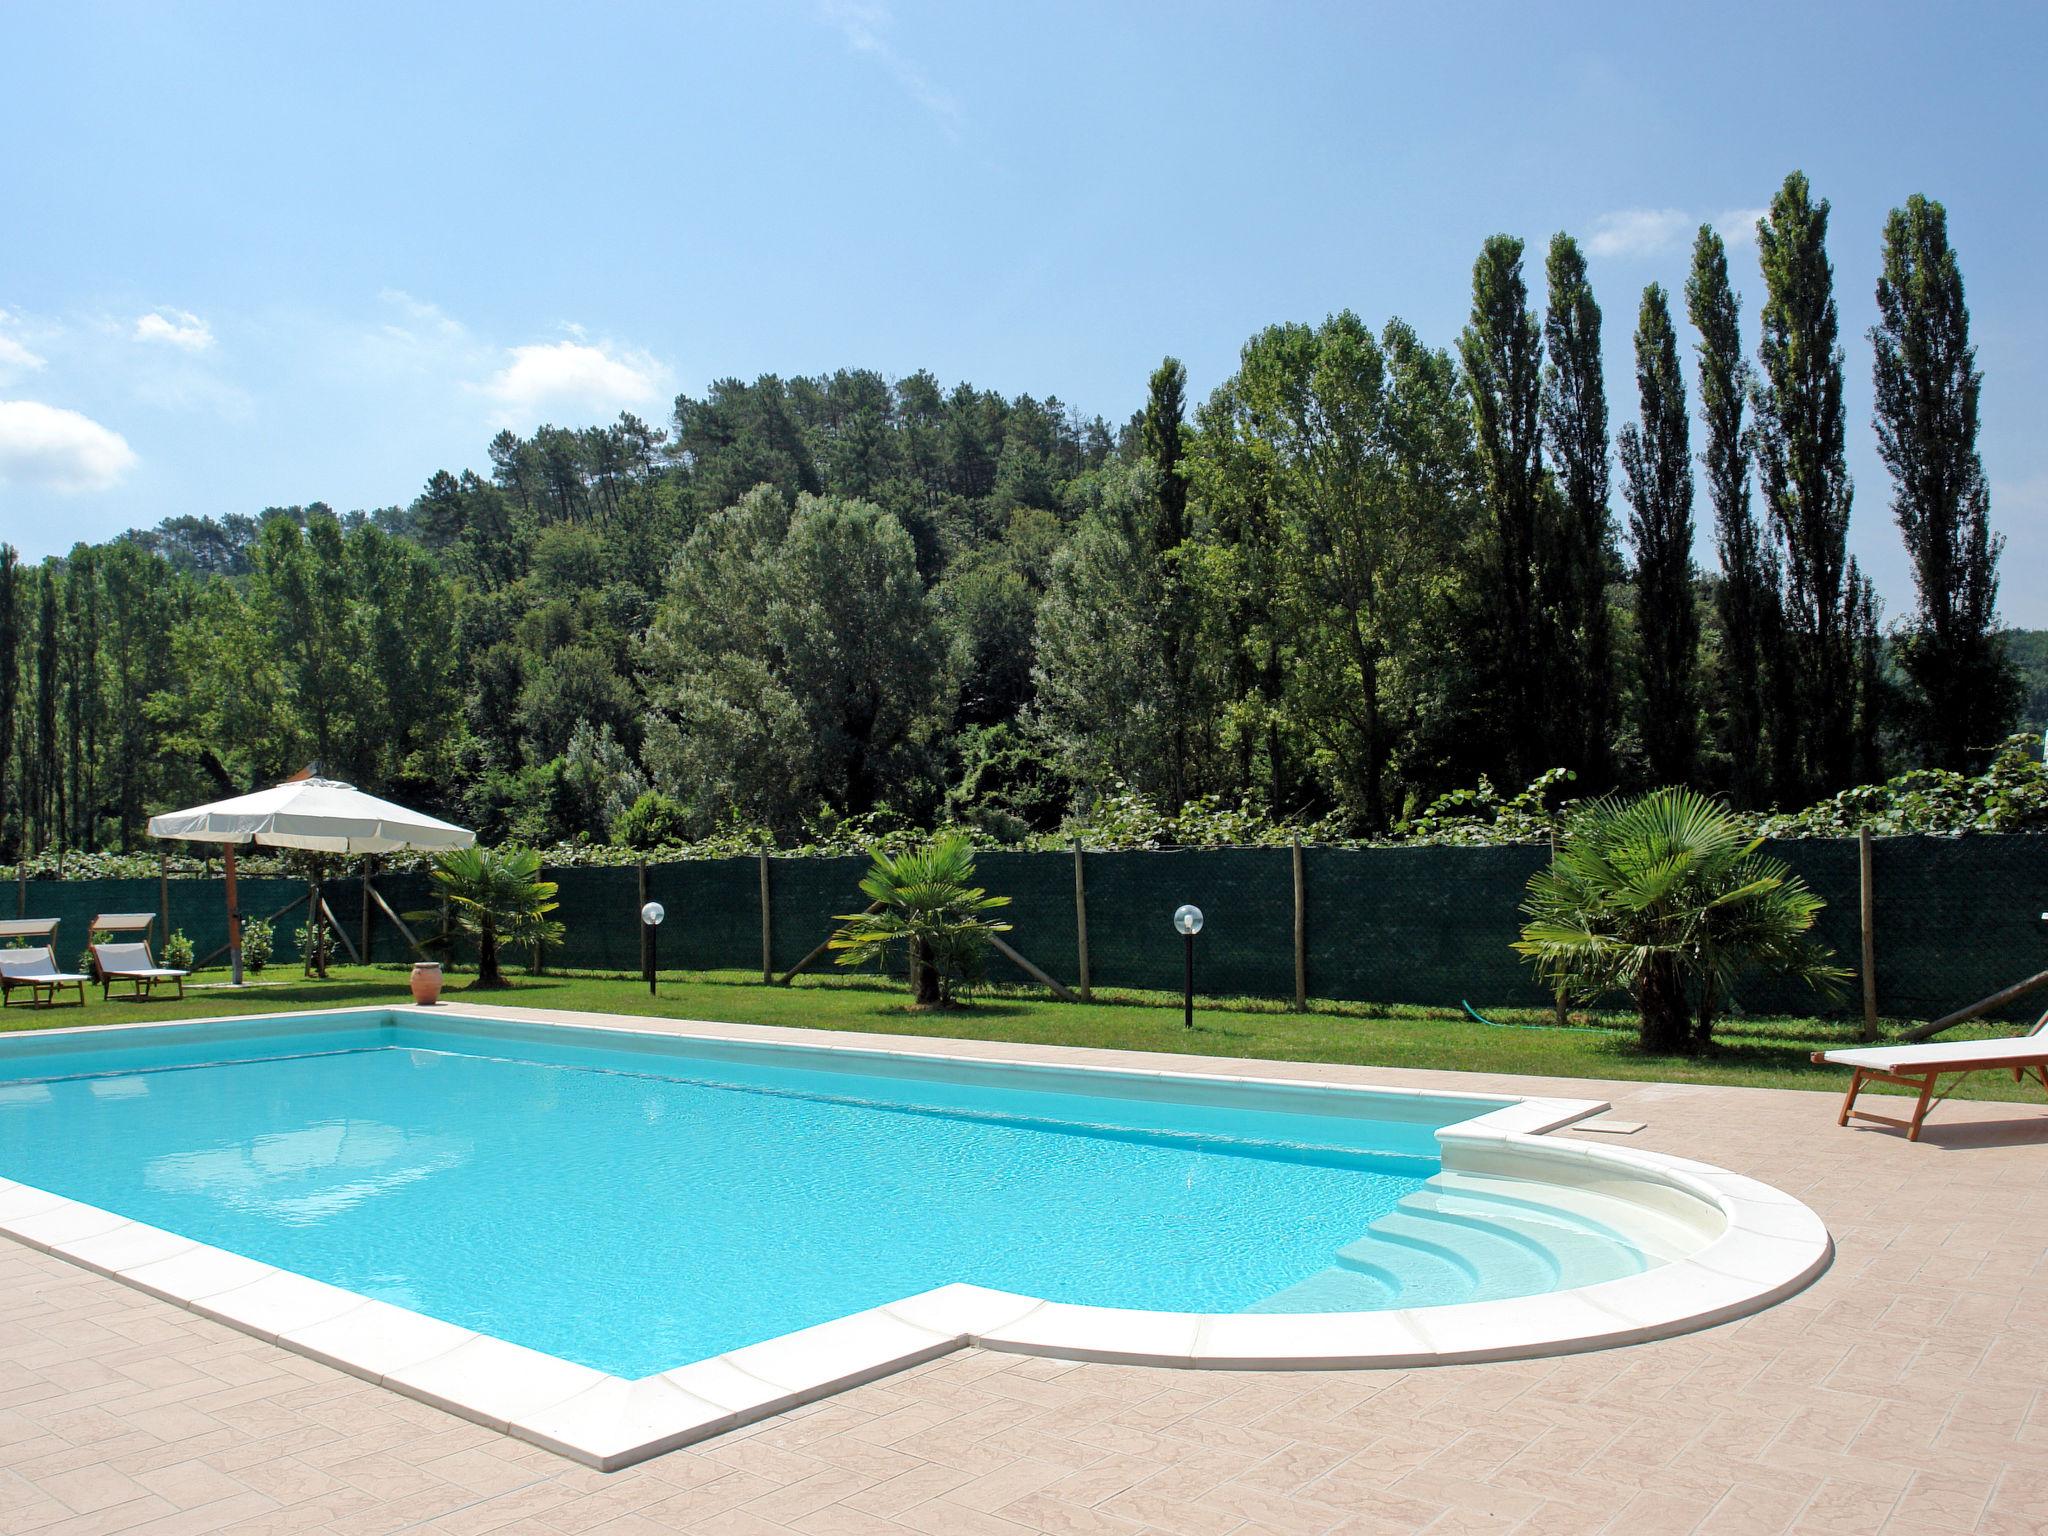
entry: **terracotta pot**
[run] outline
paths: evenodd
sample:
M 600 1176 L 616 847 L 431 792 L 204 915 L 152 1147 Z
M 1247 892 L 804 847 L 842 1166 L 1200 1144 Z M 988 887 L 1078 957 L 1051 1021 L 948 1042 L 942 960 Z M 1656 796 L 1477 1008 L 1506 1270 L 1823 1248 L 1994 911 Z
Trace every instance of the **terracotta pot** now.
M 423 1006 L 437 1003 L 442 987 L 442 966 L 437 962 L 418 962 L 413 965 L 410 975 L 410 988 L 415 1003 Z

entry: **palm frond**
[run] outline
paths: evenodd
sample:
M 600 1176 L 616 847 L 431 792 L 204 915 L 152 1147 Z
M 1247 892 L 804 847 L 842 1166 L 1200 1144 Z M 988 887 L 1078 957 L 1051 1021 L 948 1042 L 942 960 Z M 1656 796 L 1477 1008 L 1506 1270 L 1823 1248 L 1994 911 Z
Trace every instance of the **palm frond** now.
M 1610 796 L 1582 807 L 1570 818 L 1552 864 L 1531 877 L 1522 909 L 1525 921 L 1514 950 L 1530 960 L 1543 981 L 1578 997 L 1625 991 L 1646 1008 L 1687 1001 L 1706 1022 L 1742 975 L 1758 971 L 1801 978 L 1825 991 L 1848 975 L 1810 932 L 1823 904 L 1783 862 L 1761 852 L 1761 842 L 1716 800 L 1688 789 L 1671 788 L 1628 799 Z

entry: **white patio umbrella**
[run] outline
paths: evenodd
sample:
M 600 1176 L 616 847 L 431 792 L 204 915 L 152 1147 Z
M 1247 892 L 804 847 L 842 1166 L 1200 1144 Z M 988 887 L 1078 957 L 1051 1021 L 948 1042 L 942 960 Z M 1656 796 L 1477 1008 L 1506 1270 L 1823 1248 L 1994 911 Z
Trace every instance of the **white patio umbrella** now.
M 474 832 L 361 792 L 350 785 L 307 773 L 259 792 L 151 817 L 148 831 L 158 838 L 222 843 L 224 852 L 232 982 L 242 982 L 241 922 L 237 904 L 235 847 L 241 843 L 354 855 L 409 849 L 447 849 L 474 845 Z

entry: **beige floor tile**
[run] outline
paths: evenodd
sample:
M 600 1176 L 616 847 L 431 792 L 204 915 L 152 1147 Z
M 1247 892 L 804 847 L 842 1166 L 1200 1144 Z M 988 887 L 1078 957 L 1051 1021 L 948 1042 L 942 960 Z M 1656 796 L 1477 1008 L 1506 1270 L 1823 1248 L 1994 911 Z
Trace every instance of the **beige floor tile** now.
M 704 1531 L 739 1536 L 1012 1536 L 1032 1532 L 1257 1536 L 1262 1532 L 1652 1532 L 2048 1532 L 2048 1203 L 2038 1139 L 1974 1131 L 2011 1111 L 1966 1103 L 1945 1105 L 1923 1144 L 1834 1127 L 1828 1096 L 1646 1084 L 1561 1084 L 1386 1071 L 1375 1078 L 1399 1086 L 1598 1093 L 1647 1126 L 1638 1144 L 1713 1161 L 1777 1184 L 1815 1205 L 1838 1239 L 1836 1264 L 1807 1293 L 1753 1318 L 1676 1340 L 1556 1360 L 1385 1373 L 1198 1373 L 963 1352 L 618 1474 L 599 1474 L 353 1379 L 43 1254 L 0 1240 L 0 1536 L 112 1536 L 116 1533 L 369 1536 L 424 1529 L 445 1536 L 578 1536 L 584 1532 Z M 1310 1066 L 1203 1062 L 1207 1070 L 1324 1075 Z

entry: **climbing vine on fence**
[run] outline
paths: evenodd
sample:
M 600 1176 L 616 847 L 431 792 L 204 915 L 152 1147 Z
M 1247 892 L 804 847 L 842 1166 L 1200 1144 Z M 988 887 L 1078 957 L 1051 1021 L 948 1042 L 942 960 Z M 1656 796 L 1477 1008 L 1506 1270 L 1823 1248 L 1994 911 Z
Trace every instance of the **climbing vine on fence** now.
M 1324 847 L 1427 846 L 1505 847 L 1546 843 L 1576 803 L 1569 793 L 1574 775 L 1552 768 L 1514 794 L 1503 794 L 1485 777 L 1473 788 L 1446 793 L 1375 840 L 1353 837 L 1336 815 L 1309 822 L 1277 819 L 1257 804 L 1204 796 L 1174 810 L 1133 788 L 1102 794 L 1058 831 L 1005 846 L 975 827 L 939 828 L 965 834 L 980 848 L 1012 847 L 1027 852 L 1069 847 L 1074 840 L 1092 850 L 1312 846 Z M 1744 819 L 1758 835 L 1781 840 L 1842 838 L 1866 829 L 1878 835 L 2048 832 L 2048 778 L 2035 737 L 2013 736 L 1981 775 L 1917 769 L 1880 784 L 1855 787 L 1795 812 L 1751 814 Z M 548 867 L 623 867 L 645 862 L 749 856 L 765 848 L 780 858 L 862 856 L 877 848 L 899 852 L 932 834 L 888 809 L 848 818 L 820 812 L 797 839 L 779 844 L 764 829 L 735 819 L 706 838 L 646 849 L 586 841 L 559 843 L 541 850 Z M 160 869 L 158 852 L 46 852 L 20 863 L 28 879 L 154 878 Z M 295 857 L 252 850 L 239 863 L 249 875 L 298 875 L 304 866 Z M 162 867 L 174 878 L 215 875 L 220 862 L 181 851 L 165 856 Z M 394 870 L 424 869 L 424 855 L 385 855 L 382 867 Z

